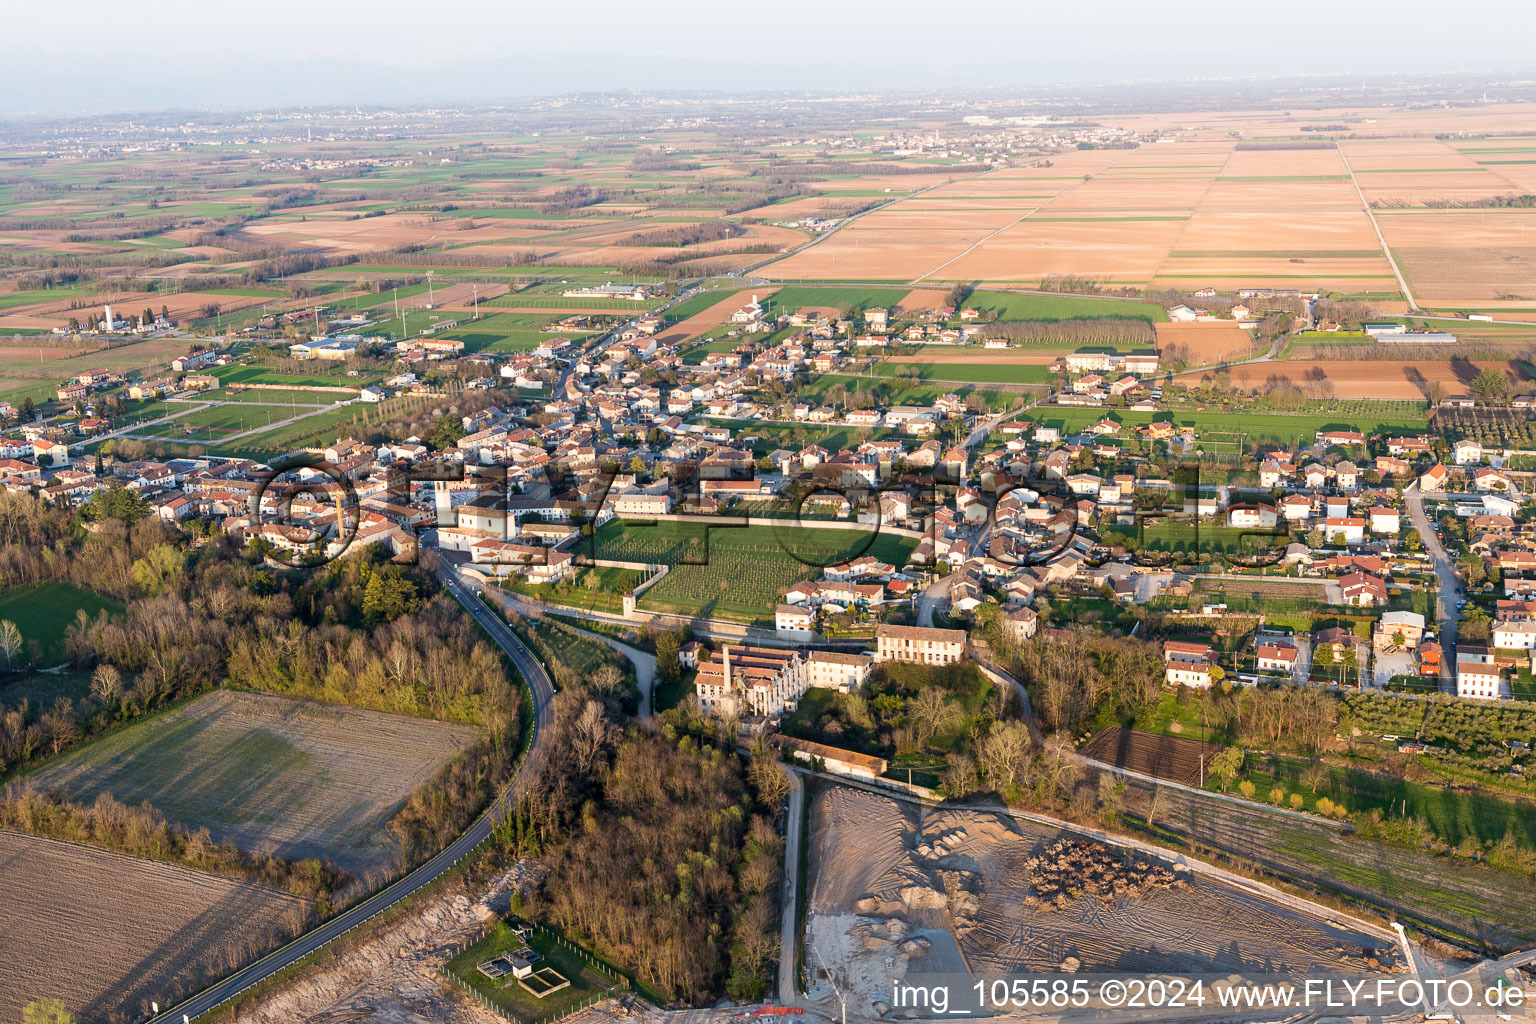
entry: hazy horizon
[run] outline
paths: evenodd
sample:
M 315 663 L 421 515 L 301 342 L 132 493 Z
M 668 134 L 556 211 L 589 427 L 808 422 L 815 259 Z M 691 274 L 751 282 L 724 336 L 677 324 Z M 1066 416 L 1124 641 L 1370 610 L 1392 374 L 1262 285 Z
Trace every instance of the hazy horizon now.
M 171 109 L 228 109 L 299 105 L 475 102 L 622 89 L 737 92 L 1024 88 L 1310 75 L 1532 74 L 1536 63 L 1525 44 L 1536 27 L 1536 5 L 1497 0 L 1462 4 L 1451 19 L 1439 5 L 1301 1 L 1280 16 L 1193 0 L 1154 7 L 1114 0 L 1087 11 L 983 3 L 955 12 L 909 0 L 783 1 L 759 17 L 689 0 L 652 10 L 600 0 L 571 9 L 454 2 L 424 5 L 396 0 L 336 0 L 322 5 L 275 0 L 257 9 L 196 5 L 180 0 L 157 4 L 153 17 L 95 0 L 64 7 L 30 6 L 12 11 L 0 71 L 0 116 L 92 114 Z

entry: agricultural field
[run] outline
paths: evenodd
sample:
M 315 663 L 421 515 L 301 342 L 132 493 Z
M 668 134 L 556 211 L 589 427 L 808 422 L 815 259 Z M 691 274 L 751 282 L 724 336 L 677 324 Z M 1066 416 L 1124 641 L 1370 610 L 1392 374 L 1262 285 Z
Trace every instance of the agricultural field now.
M 893 377 L 916 376 L 926 382 L 973 384 L 1041 384 L 1049 380 L 1050 374 L 1047 366 L 1020 361 L 1012 362 L 994 362 L 966 361 L 960 362 L 930 361 L 913 357 L 894 357 L 875 364 L 869 371 L 875 375 Z
M 1471 382 L 1482 369 L 1492 368 L 1505 373 L 1515 394 L 1530 388 L 1536 374 L 1523 360 L 1451 360 L 1449 351 L 1444 359 L 1417 359 L 1413 360 L 1371 359 L 1289 360 L 1245 364 L 1227 369 L 1232 388 L 1262 394 L 1283 386 L 1296 386 L 1306 393 L 1341 399 L 1424 400 L 1436 385 L 1449 394 L 1468 394 Z M 1175 383 L 1193 387 L 1213 379 L 1209 371 L 1184 374 L 1174 379 Z
M 1532 193 L 1536 178 L 1508 145 L 1390 137 L 1247 151 L 1217 133 L 1128 150 L 1054 154 L 1047 166 L 997 168 L 896 197 L 819 244 L 771 264 L 760 272 L 780 280 L 842 279 L 867 281 L 974 282 L 1035 288 L 1062 276 L 1136 289 L 1275 288 L 1384 296 L 1382 313 L 1402 304 L 1396 279 L 1371 222 L 1374 214 L 1418 302 L 1431 309 L 1502 311 L 1520 319 L 1536 320 L 1536 292 L 1531 291 L 1530 209 L 1492 206 L 1497 197 Z M 1447 113 L 1439 130 L 1455 132 L 1462 115 Z M 1425 126 L 1399 119 L 1403 133 L 1425 133 Z
M 39 787 L 58 790 L 77 802 L 89 803 L 100 793 L 109 793 L 128 805 L 148 801 L 170 820 L 193 828 L 207 827 L 216 841 L 230 840 L 243 849 L 272 853 L 290 859 L 321 858 L 358 877 L 387 875 L 398 867 L 398 845 L 382 828 L 397 805 L 479 735 L 470 727 L 278 696 L 220 691 L 110 734 L 50 761 L 28 778 Z
M 1264 867 L 1301 884 L 1395 914 L 1406 924 L 1478 947 L 1485 942 L 1498 951 L 1522 948 L 1536 941 L 1536 893 L 1525 876 L 1494 870 L 1457 857 L 1439 857 L 1425 850 L 1364 840 L 1325 823 L 1275 815 L 1273 810 L 1162 787 L 1154 832 L 1163 839 L 1198 843 Z M 1139 827 L 1143 827 L 1150 786 L 1129 779 L 1126 803 Z
M 86 1024 L 100 1024 L 125 1011 L 136 1019 L 148 1016 L 151 998 L 164 1005 L 230 970 L 304 927 L 311 919 L 311 906 L 303 899 L 263 886 L 49 838 L 0 831 L 0 971 L 0 1019 L 19 1020 L 23 1004 L 35 999 L 59 998 Z
M 666 315 L 671 323 L 656 335 L 658 344 L 676 344 L 689 340 L 727 323 L 732 314 L 753 299 L 754 295 L 767 307 L 772 306 L 773 288 L 760 288 L 730 293 L 712 291 L 692 297 L 667 310 Z
M 822 567 L 867 553 L 899 567 L 904 566 L 917 539 L 854 529 L 822 529 L 798 527 L 788 520 L 783 528 L 734 528 L 698 523 L 664 521 L 649 525 L 619 520 L 605 525 L 594 537 L 594 555 L 599 558 L 670 565 L 669 573 L 641 595 L 640 608 L 685 615 L 704 615 L 751 623 L 772 623 L 774 605 L 785 590 L 794 583 L 819 576 Z
M 798 391 L 799 396 L 810 401 L 827 402 L 828 394 L 840 387 L 849 392 L 868 391 L 881 403 L 887 405 L 913 405 L 930 406 L 937 399 L 946 394 L 956 394 L 964 398 L 974 393 L 980 396 L 994 412 L 1014 407 L 1026 399 L 1016 391 L 1004 391 L 981 385 L 920 384 L 912 385 L 887 377 L 864 377 L 841 374 L 823 374 L 814 377 Z
M 1368 405 L 1359 411 L 1332 415 L 1309 413 L 1290 415 L 1278 413 L 1192 412 L 1154 413 L 1118 410 L 1043 407 L 1026 412 L 1020 418 L 1058 427 L 1064 434 L 1081 432 L 1106 415 L 1128 427 L 1134 427 L 1158 420 L 1169 420 L 1178 427 L 1193 427 L 1198 433 L 1225 432 L 1243 436 L 1247 442 L 1268 441 L 1289 445 L 1314 443 L 1318 431 L 1333 429 L 1351 429 L 1367 433 L 1416 433 L 1425 431 L 1427 422 L 1423 414 L 1416 416 L 1394 412 L 1372 413 Z
M 1084 756 L 1146 775 L 1189 786 L 1199 786 L 1205 781 L 1210 762 L 1221 749 L 1218 745 L 1178 736 L 1160 735 L 1115 727 L 1098 731 L 1080 750 Z
M 1077 319 L 1136 319 L 1155 324 L 1167 321 L 1167 315 L 1161 307 L 1153 303 L 1086 296 L 1035 295 L 983 290 L 973 291 L 964 304 L 994 315 L 1000 322 L 1039 321 L 1059 321 Z
M 1157 349 L 1162 359 L 1197 366 L 1246 358 L 1258 354 L 1252 335 L 1233 323 L 1208 322 L 1204 323 L 1160 323 L 1156 325 Z

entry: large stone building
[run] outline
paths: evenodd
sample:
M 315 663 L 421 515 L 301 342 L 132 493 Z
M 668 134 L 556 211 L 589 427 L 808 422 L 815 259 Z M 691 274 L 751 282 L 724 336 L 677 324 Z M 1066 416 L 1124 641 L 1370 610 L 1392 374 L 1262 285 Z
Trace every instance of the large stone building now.
M 851 693 L 866 681 L 873 661 L 866 655 L 725 644 L 701 661 L 695 683 L 697 699 L 704 710 L 724 718 L 775 718 L 792 711 L 806 691 L 814 685 Z
M 967 633 L 962 630 L 917 627 L 883 624 L 877 627 L 877 660 L 934 665 L 945 665 L 960 662 L 966 655 Z

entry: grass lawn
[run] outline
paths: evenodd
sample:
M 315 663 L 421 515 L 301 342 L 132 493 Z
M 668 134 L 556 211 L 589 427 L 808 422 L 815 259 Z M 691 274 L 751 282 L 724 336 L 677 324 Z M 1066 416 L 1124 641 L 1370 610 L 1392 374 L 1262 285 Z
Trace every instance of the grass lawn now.
M 67 627 L 74 621 L 77 611 L 83 610 L 93 618 L 103 609 L 115 614 L 123 610 L 121 601 L 66 583 L 46 583 L 30 587 L 14 588 L 0 593 L 0 620 L 10 620 L 16 624 L 28 645 L 35 643 L 38 648 L 39 664 L 50 666 L 58 663 L 64 657 L 64 637 Z
M 276 406 L 323 406 L 333 404 L 348 397 L 339 393 L 306 391 L 293 389 L 248 389 L 233 390 L 222 388 L 214 391 L 202 393 L 202 397 L 219 402 L 235 402 L 260 405 L 265 404 Z M 327 386 L 344 386 L 336 384 Z
M 866 428 L 810 423 L 796 426 L 774 423 L 705 417 L 710 425 L 730 427 L 738 438 L 754 438 L 753 449 L 754 456 L 760 458 L 778 448 L 797 450 L 811 444 L 817 444 L 832 452 L 855 447 L 865 438 L 874 441 L 893 436 L 906 436 L 889 428 Z
M 535 585 L 509 578 L 501 585 L 512 593 L 530 596 L 549 603 L 606 613 L 623 614 L 622 597 L 643 581 L 644 573 L 624 568 L 592 566 L 578 570 L 573 582 Z M 596 582 L 595 588 L 588 586 L 589 579 Z
M 695 680 L 698 672 L 685 669 L 678 679 L 672 682 L 659 682 L 654 685 L 652 693 L 652 708 L 654 713 L 658 714 L 677 706 L 695 693 Z M 820 692 L 818 689 L 809 692 Z
M 330 375 L 318 369 L 311 375 L 298 375 L 278 373 L 265 366 L 255 365 L 233 365 L 214 369 L 210 372 L 226 385 L 233 383 L 256 383 L 312 387 L 316 386 L 360 388 L 379 378 L 379 374 L 365 375 L 361 377 L 348 377 L 344 370 Z
M 530 993 L 512 977 L 496 980 L 488 979 L 477 970 L 477 965 L 505 952 L 518 950 L 524 944 L 505 922 L 497 922 L 485 937 L 448 962 L 446 971 L 486 999 L 498 1010 L 525 1024 L 533 1024 L 551 1016 L 562 1015 L 620 983 L 616 972 L 605 974 L 596 965 L 597 961 L 544 930 L 535 928 L 529 946 L 545 958 L 538 966 L 553 968 L 570 982 L 569 986 L 541 998 Z
M 323 441 L 329 443 L 348 431 L 344 427 L 363 426 L 382 421 L 400 402 L 409 402 L 410 398 L 395 398 L 379 404 L 356 404 L 333 409 L 322 409 L 293 423 L 244 438 L 233 449 L 220 449 L 215 453 L 236 455 L 247 452 L 271 454 L 287 452 L 306 445 Z M 275 419 L 285 418 L 281 409 L 272 410 Z
M 983 364 L 903 361 L 876 363 L 869 372 L 882 376 L 893 377 L 915 374 L 925 381 L 976 383 L 1022 384 L 1042 383 L 1051 378 L 1047 366 L 1031 364 Z
M 1155 413 L 1112 409 L 1046 407 L 1024 414 L 1021 418 L 1060 428 L 1064 434 L 1077 433 L 1106 416 L 1131 428 L 1158 420 L 1168 420 L 1178 427 L 1192 426 L 1197 432 L 1225 431 L 1245 434 L 1248 441 L 1270 441 L 1284 444 L 1313 443 L 1318 431 L 1333 429 L 1358 430 L 1368 435 L 1386 433 L 1422 433 L 1427 427 L 1426 417 L 1389 413 L 1373 416 L 1368 414 L 1346 417 L 1311 414 L 1293 415 L 1231 411 Z
M 1179 693 L 1171 690 L 1165 690 L 1159 702 L 1145 718 L 1139 715 L 1134 727 L 1139 731 L 1178 736 L 1189 739 L 1211 742 L 1227 742 L 1225 732 L 1209 721 L 1202 722 L 1201 706 L 1198 698 L 1182 705 L 1178 701 Z
M 825 401 L 825 394 L 840 383 L 849 391 L 871 391 L 883 405 L 930 405 L 939 397 L 952 393 L 965 397 L 974 392 L 982 397 L 993 411 L 1001 411 L 1021 402 L 1027 397 L 1019 393 L 991 390 L 975 385 L 929 384 L 908 385 L 894 379 L 874 379 L 838 374 L 824 374 L 815 377 L 798 391 L 798 395 L 807 400 Z M 1096 422 L 1099 416 L 1094 416 L 1088 423 Z M 1101 417 L 1104 411 L 1098 410 Z
M 458 328 L 438 332 L 437 337 L 463 341 L 467 353 L 486 352 L 526 352 L 538 347 L 541 343 L 556 337 L 563 337 L 576 344 L 589 335 L 573 333 L 552 334 L 542 331 L 543 325 L 560 318 L 556 316 L 518 313 L 492 313 Z
M 31 717 L 35 718 L 49 709 L 55 700 L 61 696 L 76 700 L 84 698 L 89 694 L 91 673 L 85 672 L 47 672 L 43 673 L 22 674 L 15 677 L 0 676 L 0 703 L 10 708 L 16 708 L 24 701 L 30 705 Z
M 1168 321 L 1168 317 L 1162 308 L 1154 303 L 1133 300 L 1105 299 L 1083 296 L 1015 294 L 983 290 L 973 292 L 963 305 L 994 313 L 1002 321 L 1060 320 L 1090 318 L 1141 319 L 1151 323 Z
M 848 308 L 893 307 L 913 289 L 906 287 L 845 286 L 828 287 L 789 285 L 762 300 L 764 306 L 770 313 L 793 312 L 804 307 L 826 307 L 836 309 Z
M 915 539 L 852 529 L 815 529 L 786 524 L 784 528 L 711 526 L 702 522 L 659 522 L 651 526 L 621 520 L 610 522 L 597 532 L 593 540 L 596 557 L 671 565 L 670 573 L 640 596 L 641 608 L 687 615 L 704 615 L 752 623 L 772 623 L 774 607 L 785 589 L 797 582 L 818 577 L 825 566 L 866 553 L 899 567 L 903 565 L 916 543 Z
M 1169 519 L 1147 519 L 1140 522 L 1140 546 L 1144 551 L 1199 554 L 1216 553 L 1255 555 L 1272 554 L 1283 549 L 1290 537 L 1283 531 L 1272 536 L 1267 531 Z

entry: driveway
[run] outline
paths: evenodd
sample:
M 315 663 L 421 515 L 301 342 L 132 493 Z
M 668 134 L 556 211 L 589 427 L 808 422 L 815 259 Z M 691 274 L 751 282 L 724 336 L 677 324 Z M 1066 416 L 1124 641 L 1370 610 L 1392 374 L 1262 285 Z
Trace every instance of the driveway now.
M 1417 668 L 1415 655 L 1410 649 L 1376 649 L 1374 657 L 1374 678 L 1377 685 L 1384 688 L 1394 675 L 1416 674 Z
M 1455 662 L 1454 647 L 1460 615 L 1457 606 L 1460 583 L 1449 557 L 1435 534 L 1434 526 L 1425 512 L 1421 493 L 1416 481 L 1404 490 L 1405 500 L 1413 526 L 1419 533 L 1427 551 L 1431 557 L 1439 585 L 1437 596 L 1437 622 L 1439 629 L 1439 642 L 1443 650 L 1440 679 L 1442 691 L 1454 691 L 1452 668 Z
M 1295 681 L 1299 684 L 1305 685 L 1310 678 L 1312 659 L 1312 649 L 1310 639 L 1303 639 L 1292 636 L 1291 641 L 1296 647 L 1298 652 L 1294 675 Z

